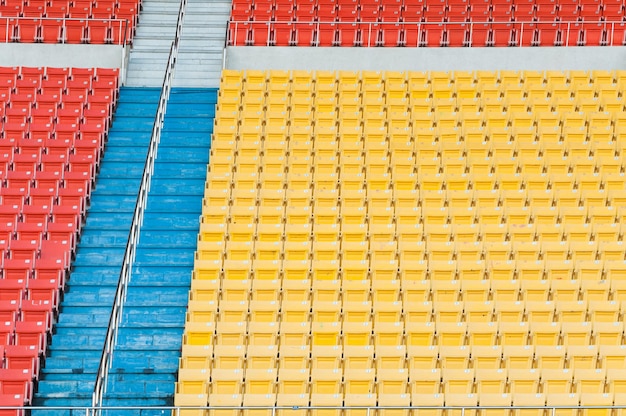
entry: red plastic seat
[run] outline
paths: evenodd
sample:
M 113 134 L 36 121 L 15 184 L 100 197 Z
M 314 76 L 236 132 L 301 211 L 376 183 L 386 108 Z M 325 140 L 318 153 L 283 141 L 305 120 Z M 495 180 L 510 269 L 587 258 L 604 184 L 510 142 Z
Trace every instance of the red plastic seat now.
M 26 290 L 26 284 L 28 277 L 19 279 L 13 278 L 15 273 L 12 272 L 16 269 L 11 268 L 13 261 L 5 258 L 3 271 L 4 279 L 0 279 L 0 300 L 5 301 L 14 301 L 21 305 L 22 300 L 25 296 Z M 4 342 L 5 336 L 3 335 L 0 339 L 0 343 L 9 344 Z M 30 274 L 30 266 L 28 269 L 28 274 Z M 12 334 L 13 328 L 11 327 L 10 331 Z M 5 326 L 0 323 L 0 327 Z M 2 332 L 2 328 L 0 328 L 0 332 Z
M 537 4 L 535 12 L 535 15 L 538 21 L 548 22 L 557 20 L 558 13 L 554 4 Z M 517 14 L 516 17 L 517 19 Z
M 492 35 L 491 44 L 495 46 L 508 46 L 515 45 L 515 40 L 514 23 L 493 23 L 491 26 L 492 31 Z
M 292 22 L 294 15 L 294 7 L 293 3 L 276 2 L 275 7 L 273 11 L 273 15 L 274 21 L 281 23 L 286 22 Z
M 350 24 L 338 24 L 338 37 L 339 41 L 338 42 L 339 46 L 356 46 L 360 45 L 361 25 L 359 24 L 354 23 Z
M 361 8 L 359 12 L 359 21 L 364 22 L 378 22 L 380 14 L 380 9 L 378 4 L 367 4 L 361 3 Z
M 537 42 L 539 46 L 557 46 L 563 43 L 563 40 L 561 36 L 561 28 L 559 23 L 537 23 L 538 35 Z
M 583 26 L 582 22 L 576 22 L 572 23 L 563 25 L 562 36 L 562 44 L 569 46 L 573 46 L 582 45 L 584 41 L 583 38 Z
M 337 17 L 339 21 L 344 22 L 356 22 L 358 19 L 358 3 L 347 3 L 339 3 L 337 9 Z
M 397 23 L 393 24 L 388 24 L 382 23 L 381 26 L 382 46 L 393 47 L 401 45 L 402 25 Z
M 8 171 L 6 177 L 7 187 L 13 189 L 26 189 L 30 188 L 34 174 L 34 172 L 16 171 Z
M 109 33 L 110 26 L 110 22 L 106 20 L 90 20 L 87 27 L 87 42 L 93 44 L 105 44 L 110 42 L 111 40 Z
M 17 23 L 17 19 L 11 18 L 4 18 L 0 20 L 0 38 L 5 42 L 10 42 L 16 38 Z
M 14 140 L 16 141 L 25 137 L 27 132 L 27 127 L 25 123 L 4 123 L 4 139 Z M 13 100 L 16 97 L 12 97 Z
M 62 41 L 63 43 L 74 44 L 78 44 L 83 43 L 87 40 L 86 34 L 86 30 L 87 24 L 86 20 L 82 19 L 70 19 L 64 21 Z
M 22 208 L 25 203 L 28 196 L 29 188 L 18 188 L 16 189 L 3 187 L 5 188 L 0 188 L 0 195 L 2 199 L 2 205 L 0 205 L 0 224 L 6 224 L 10 223 L 14 225 L 19 217 Z
M 269 23 L 253 22 L 250 24 L 251 28 L 252 44 L 256 46 L 265 46 L 269 45 L 270 41 L 271 31 L 271 26 Z
M 609 30 L 607 38 L 607 43 L 610 45 L 626 45 L 626 23 L 621 22 L 619 23 L 613 23 L 607 26 Z
M 559 2 L 558 9 L 558 15 L 562 20 L 569 21 L 573 21 L 578 19 L 579 13 L 579 6 L 577 0 L 576 2 L 563 0 Z
M 40 34 L 41 20 L 39 19 L 23 19 L 18 21 L 17 40 L 21 42 L 28 43 L 32 43 L 41 40 Z
M 5 321 L 0 323 L 0 344 L 5 345 L 9 345 L 13 343 L 15 332 L 15 321 Z M 2 300 L 7 300 L 9 295 L 2 293 L 0 293 Z M 2 288 L 7 285 L 0 283 L 0 288 L 4 289 Z M 0 393 L 4 393 L 1 391 L 0 389 Z M 21 302 L 21 298 L 19 301 Z
M 24 403 L 29 404 L 32 397 L 32 375 L 26 370 L 0 368 L 0 394 L 6 395 L 7 394 L 18 395 L 24 397 Z
M 464 24 L 448 24 L 445 29 L 447 37 L 446 45 L 450 47 L 461 47 L 467 45 L 468 29 L 468 25 Z
M 133 33 L 133 26 L 130 21 L 116 19 L 118 20 L 111 21 L 110 38 L 110 43 L 117 45 L 128 43 L 132 37 Z
M 362 46 L 367 46 L 371 47 L 378 46 L 382 45 L 382 38 L 381 40 L 382 32 L 382 25 L 378 23 L 370 23 L 372 24 L 362 25 L 361 28 L 361 42 L 360 42 Z
M 29 346 L 33 345 L 38 349 L 40 354 L 45 354 L 47 345 L 46 334 L 47 332 L 46 323 L 42 321 L 19 321 L 15 323 L 15 344 Z
M 34 276 L 35 280 L 57 280 L 59 289 L 63 287 L 65 279 L 66 268 L 64 258 L 66 253 L 53 253 L 52 257 L 57 257 L 61 256 L 63 258 L 41 258 L 37 260 L 34 270 Z M 64 244 L 60 244 L 64 241 L 55 239 L 47 240 L 50 241 L 59 241 L 60 245 L 66 246 Z M 44 252 L 48 251 L 46 246 L 43 250 Z M 52 223 L 50 225 L 57 226 L 59 225 Z M 45 253 L 46 257 L 51 253 Z M 49 229 L 48 233 L 51 235 Z
M 52 222 L 60 224 L 66 224 L 69 228 L 73 228 L 80 232 L 80 228 L 82 223 L 82 215 L 83 213 L 80 206 L 75 205 L 73 206 L 64 206 L 54 206 L 52 210 Z
M 273 6 L 271 2 L 256 2 L 254 9 L 252 9 L 252 21 L 266 22 L 272 20 L 273 14 Z
M 56 115 L 56 111 L 51 108 L 41 107 L 31 108 L 31 123 L 36 124 L 34 125 L 41 124 L 47 124 L 52 125 L 55 119 Z M 49 91 L 52 89 L 50 87 L 46 87 L 46 91 L 50 94 Z M 36 100 L 39 100 L 40 96 L 37 96 Z M 61 94 L 60 90 L 57 94 Z
M 228 44 L 232 46 L 243 46 L 248 44 L 250 24 L 246 22 L 231 22 L 229 25 L 228 40 Z
M 49 217 L 51 210 L 52 206 L 23 205 L 25 206 L 22 209 L 22 221 L 28 223 L 34 224 L 41 223 L 46 223 L 49 221 Z
M 51 0 L 46 9 L 46 17 L 51 18 L 58 18 L 62 19 L 68 17 L 68 2 L 66 1 L 58 2 L 60 1 Z
M 25 396 L 18 394 L 4 394 L 0 393 L 0 416 L 24 416 L 26 410 L 22 409 L 15 409 L 16 407 L 24 405 Z
M 441 46 L 444 40 L 444 33 L 445 33 L 443 24 L 423 24 L 421 27 L 425 33 L 424 46 L 433 47 Z
M 6 368 L 16 370 L 29 372 L 33 377 L 37 377 L 39 370 L 39 352 L 34 346 L 26 345 L 7 345 L 4 347 L 6 360 Z
M 404 10 L 402 12 L 402 18 L 404 22 L 416 23 L 421 21 L 424 14 L 424 10 L 423 3 L 419 2 L 415 4 L 408 4 L 410 3 L 405 4 Z
M 15 301 L 9 300 L 2 300 L 0 303 L 0 322 L 12 321 L 16 321 L 19 313 L 20 307 L 20 303 Z
M 36 241 L 39 245 L 43 239 L 46 232 L 46 222 L 32 223 L 18 222 L 15 233 L 17 240 Z
M 274 45 L 279 46 L 289 46 L 293 44 L 293 38 L 294 28 L 292 23 L 275 23 L 273 26 L 273 41 Z
M 101 4 L 98 1 L 92 8 L 92 12 L 91 17 L 94 19 L 111 19 L 115 14 L 114 9 L 115 5 L 110 4 Z
M 403 42 L 402 40 L 403 45 L 407 47 L 411 47 L 422 46 L 422 27 L 419 23 L 414 25 L 412 24 L 405 24 L 403 34 Z
M 42 42 L 47 43 L 58 43 L 62 38 L 62 34 L 63 20 L 60 19 L 54 20 L 47 19 L 42 21 L 41 30 L 41 36 Z
M 38 263 L 42 262 L 41 267 L 54 267 L 62 267 L 64 270 L 68 270 L 71 262 L 71 257 L 73 250 L 69 241 L 59 240 L 54 241 L 50 240 L 43 240 L 41 246 L 41 257 L 36 261 Z M 59 280 L 59 287 L 63 287 L 65 275 L 63 275 L 63 278 Z M 36 267 L 40 267 L 37 263 L 36 266 Z
M 525 23 L 527 24 L 522 24 L 518 26 L 519 28 L 517 37 L 520 42 L 522 46 L 534 46 L 538 44 L 537 37 L 537 24 L 533 23 Z
M 335 46 L 337 41 L 337 25 L 334 23 L 319 23 L 317 36 L 318 36 L 317 42 L 317 46 Z
M 317 30 L 317 24 L 309 22 L 294 22 L 295 30 L 295 44 L 298 46 L 311 46 L 316 42 L 315 37 Z
M 250 2 L 245 2 L 233 1 L 231 9 L 231 21 L 247 21 L 251 19 L 252 13 L 252 8 Z
M 58 279 L 30 279 L 28 286 L 27 297 L 28 299 L 37 303 L 43 303 L 47 309 L 53 308 L 56 309 L 58 306 L 60 282 Z M 50 320 L 46 321 L 42 319 L 36 319 L 37 322 L 45 322 L 48 330 L 50 327 Z
M 516 3 L 516 1 L 515 5 L 514 14 L 515 20 L 520 21 L 531 21 L 535 16 L 535 6 L 533 2 Z
M 63 172 L 56 172 L 36 171 L 33 186 L 30 193 L 30 203 L 33 205 L 48 205 L 37 203 L 40 202 L 47 201 L 47 199 L 41 197 L 46 196 L 56 195 L 62 183 Z M 41 198 L 37 200 L 35 197 L 39 197 Z
M 24 261 L 29 267 L 31 267 L 38 255 L 39 251 L 40 242 L 36 240 L 12 240 L 9 244 L 9 259 L 12 260 Z
M 48 240 L 63 243 L 69 245 L 72 252 L 75 248 L 76 242 L 76 228 L 74 224 L 64 223 L 56 223 L 52 222 L 48 224 L 47 230 L 48 236 Z M 35 274 L 37 274 L 39 270 L 41 259 L 37 262 L 37 266 L 35 270 Z

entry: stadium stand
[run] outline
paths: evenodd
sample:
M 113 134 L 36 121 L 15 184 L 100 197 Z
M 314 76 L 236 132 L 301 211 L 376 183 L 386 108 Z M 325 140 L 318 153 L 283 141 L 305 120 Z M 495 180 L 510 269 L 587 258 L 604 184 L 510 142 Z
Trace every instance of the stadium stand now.
M 255 45 L 262 46 L 381 46 L 389 47 L 444 46 L 454 47 L 469 46 L 596 46 L 625 44 L 622 2 L 610 1 L 545 1 L 451 0 L 405 3 L 395 0 L 363 1 L 343 0 L 334 2 L 318 1 L 295 2 L 290 0 L 235 1 L 232 7 L 228 44 L 235 46 Z
M 2 200 L 2 276 L 0 293 L 2 305 L 3 322 L 1 340 L 0 394 L 7 399 L 1 403 L 13 403 L 9 396 L 13 396 L 17 405 L 30 404 L 33 396 L 33 382 L 38 382 L 41 359 L 47 354 L 48 340 L 57 317 L 60 297 L 68 276 L 70 263 L 74 256 L 96 172 L 99 168 L 100 158 L 117 97 L 118 85 L 118 71 L 109 69 L 6 67 L 1 69 L 2 97 L 2 186 L 0 193 Z
M 36 43 L 65 43 L 74 44 L 85 43 L 102 44 L 109 43 L 118 44 L 131 41 L 136 27 L 141 6 L 141 2 L 137 0 L 103 1 L 29 1 L 22 0 L 4 2 L 0 7 L 0 41 L 5 42 Z
M 619 93 L 623 71 L 471 72 L 232 71 L 224 70 L 220 90 L 204 200 L 175 404 L 183 406 L 311 405 L 338 406 L 371 396 L 372 403 L 411 405 L 511 406 L 530 394 L 538 405 L 612 404 L 620 382 L 600 363 L 607 359 L 621 363 L 624 330 L 618 302 L 625 261 L 619 238 L 623 218 L 618 196 L 625 189 L 619 121 L 625 105 Z

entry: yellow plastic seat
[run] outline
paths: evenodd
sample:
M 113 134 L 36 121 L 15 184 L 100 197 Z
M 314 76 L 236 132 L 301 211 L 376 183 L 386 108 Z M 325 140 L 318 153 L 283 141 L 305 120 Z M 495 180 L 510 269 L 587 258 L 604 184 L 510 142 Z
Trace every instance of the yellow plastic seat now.
M 502 361 L 502 346 L 493 346 L 471 345 L 471 357 L 473 365 L 476 370 L 489 369 L 499 369 Z
M 253 346 L 251 345 L 247 347 L 246 358 L 247 367 L 253 369 L 266 369 L 270 368 L 275 369 L 278 362 L 277 357 L 278 351 L 278 347 L 274 345 L 262 346 Z
M 593 322 L 614 322 L 618 321 L 618 317 L 620 312 L 620 305 L 618 301 L 594 300 L 589 301 L 588 309 L 590 320 Z
M 405 325 L 405 334 L 407 347 L 414 346 L 422 346 L 433 345 L 435 336 L 435 325 L 431 322 L 407 322 Z
M 285 370 L 300 370 L 304 371 L 310 367 L 309 356 L 309 346 L 280 346 L 279 370 L 280 369 L 279 373 Z M 251 346 L 247 348 L 249 352 L 248 355 L 250 356 L 251 347 L 255 352 L 254 348 L 270 348 L 274 346 L 266 347 L 255 347 Z M 259 360 L 260 365 L 263 361 Z M 279 382 L 279 388 L 282 386 Z M 269 366 L 261 367 L 262 368 L 266 368 Z M 273 359 L 273 355 L 269 358 Z M 260 358 L 263 359 L 264 355 Z
M 414 395 L 422 395 L 426 394 L 431 395 L 440 393 L 441 385 L 441 369 L 435 368 L 428 370 L 418 368 L 412 370 L 410 373 L 410 383 L 411 393 Z
M 592 324 L 588 322 L 565 322 L 562 324 L 563 338 L 563 345 L 588 345 L 590 344 L 592 329 Z
M 278 395 L 291 395 L 306 394 L 308 399 L 310 370 L 308 369 L 280 369 L 277 380 L 278 386 Z
M 512 394 L 537 394 L 540 382 L 540 371 L 536 369 L 509 368 L 508 375 L 508 380 L 510 388 Z
M 623 322 L 594 322 L 592 326 L 594 336 L 597 344 L 601 346 L 608 345 L 621 345 L 623 338 Z
M 513 413 L 516 416 L 542 416 L 545 410 L 546 398 L 545 394 L 541 393 L 513 393 L 512 395 L 514 408 Z
M 484 346 L 495 345 L 498 333 L 498 325 L 493 322 L 474 322 L 470 321 L 468 324 L 468 340 L 470 345 L 475 346 L 482 345 Z

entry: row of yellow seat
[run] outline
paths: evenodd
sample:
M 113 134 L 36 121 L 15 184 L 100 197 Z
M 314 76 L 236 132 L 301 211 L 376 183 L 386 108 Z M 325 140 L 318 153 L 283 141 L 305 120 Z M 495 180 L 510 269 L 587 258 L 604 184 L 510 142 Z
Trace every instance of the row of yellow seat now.
M 366 210 L 349 215 L 334 207 L 325 207 L 312 214 L 308 206 L 284 208 L 280 207 L 267 207 L 241 212 L 234 208 L 213 214 L 205 214 L 206 219 L 200 226 L 199 241 L 224 243 L 228 241 L 250 243 L 256 242 L 279 243 L 284 242 L 341 241 L 345 244 L 352 243 L 418 242 L 422 241 L 441 242 L 490 242 L 513 241 L 572 242 L 578 251 L 584 246 L 579 242 L 593 239 L 597 242 L 606 241 L 619 241 L 623 234 L 622 224 L 614 222 L 615 209 L 591 210 L 591 219 L 585 207 L 543 207 L 546 213 L 540 213 L 539 209 L 519 206 L 473 209 L 457 212 L 463 208 L 427 208 L 423 209 L 397 208 L 368 214 Z M 597 246 L 587 246 L 586 252 L 593 248 L 593 253 L 600 251 Z M 348 249 L 360 250 L 353 243 Z M 465 249 L 472 250 L 471 245 L 464 244 Z M 225 223 L 218 223 L 219 218 L 225 219 Z M 329 223 L 332 219 L 337 219 L 337 223 Z M 361 251 L 369 248 L 362 246 Z M 215 206 L 205 205 L 209 209 Z M 247 218 L 250 222 L 244 223 Z
M 221 301 L 217 294 L 214 301 L 203 299 L 190 301 L 187 316 L 188 322 L 229 322 L 270 323 L 269 328 L 278 332 L 278 322 L 301 322 L 358 323 L 374 325 L 374 335 L 381 333 L 402 333 L 404 326 L 417 322 L 466 322 L 470 325 L 469 332 L 482 332 L 484 325 L 475 323 L 494 323 L 490 328 L 495 332 L 495 323 L 511 322 L 550 322 L 563 323 L 574 322 L 578 324 L 582 322 L 609 323 L 618 322 L 624 314 L 624 301 L 588 300 L 563 300 L 564 296 L 579 295 L 576 291 L 553 290 L 553 301 L 539 300 L 517 301 L 459 301 L 463 294 L 450 288 L 435 288 L 432 295 L 434 302 L 423 302 L 412 305 L 402 301 L 388 301 L 385 296 L 400 298 L 399 293 L 390 294 L 382 290 L 374 290 L 371 295 L 374 301 L 338 301 L 339 290 L 316 288 L 311 292 L 313 301 L 285 301 L 248 300 L 248 296 L 255 296 L 252 289 L 225 287 L 221 292 Z M 539 285 L 522 285 L 520 296 L 526 296 L 531 299 L 548 298 L 550 292 Z M 268 327 L 261 328 L 248 326 L 248 333 L 268 331 Z M 593 324 L 585 324 L 590 331 Z M 362 297 L 370 296 L 366 291 Z
M 314 99 L 310 90 L 305 93 L 286 91 L 271 91 L 266 95 L 249 93 L 244 97 L 233 96 L 222 100 L 217 109 L 219 114 L 227 115 L 232 112 L 241 111 L 245 113 L 264 112 L 278 116 L 282 112 L 300 113 L 313 112 L 325 113 L 334 111 L 348 114 L 358 112 L 364 117 L 370 114 L 374 115 L 383 111 L 389 115 L 409 112 L 417 114 L 437 112 L 452 113 L 458 112 L 471 117 L 478 113 L 497 113 L 507 111 L 525 112 L 534 111 L 545 117 L 580 112 L 623 112 L 626 108 L 626 97 L 609 95 L 592 89 L 572 88 L 567 96 L 567 91 L 559 91 L 559 95 L 540 95 L 536 92 L 532 93 L 519 94 L 503 88 L 491 89 L 485 87 L 479 91 L 470 88 L 451 98 L 425 98 L 415 97 L 408 99 L 403 89 L 395 93 L 396 99 L 390 91 L 379 94 L 371 92 L 347 98 L 341 90 L 341 98 L 336 97 Z
M 376 240 L 370 236 L 371 242 L 340 243 L 320 240 L 309 244 L 289 243 L 284 247 L 281 243 L 281 238 L 274 242 L 259 240 L 259 243 L 230 240 L 225 244 L 219 241 L 202 241 L 198 243 L 197 259 L 218 261 L 227 260 L 250 262 L 257 259 L 261 261 L 302 260 L 347 262 L 358 261 L 374 269 L 382 262 L 429 261 L 474 261 L 477 268 L 481 266 L 480 260 L 493 261 L 509 260 L 528 261 L 546 260 L 553 267 L 574 270 L 575 262 L 595 260 L 607 261 L 606 269 L 616 269 L 619 264 L 613 262 L 626 260 L 626 246 L 620 241 L 542 241 L 523 241 L 503 242 L 497 241 L 475 242 L 408 241 L 397 243 L 394 239 L 394 231 L 386 231 L 391 234 L 380 234 L 386 240 Z M 316 262 L 312 264 L 313 268 L 318 267 Z
M 187 322 L 184 338 L 186 344 L 195 345 L 279 345 L 348 346 L 372 346 L 376 348 L 380 346 L 422 346 L 437 345 L 441 346 L 504 345 L 599 345 L 624 345 L 624 322 L 545 322 L 541 321 L 525 322 L 409 322 L 405 323 L 397 322 L 380 325 L 379 329 L 374 328 L 371 322 L 285 322 L 258 322 L 218 321 L 217 323 L 209 322 Z
M 436 368 L 454 369 L 499 370 L 530 369 L 534 368 L 582 370 L 609 369 L 622 370 L 626 369 L 624 346 L 618 345 L 589 345 L 547 346 L 543 345 L 447 346 L 380 346 L 376 349 L 369 346 L 286 346 L 280 347 L 275 345 L 221 346 L 206 346 L 186 345 L 182 352 L 181 368 L 203 370 L 209 375 L 212 368 L 221 369 L 266 369 L 291 370 L 300 370 L 304 373 L 313 369 L 336 369 L 345 371 L 355 369 L 384 370 L 388 369 L 429 370 Z
M 418 370 L 413 372 L 389 369 L 351 369 L 343 372 L 331 369 L 313 369 L 311 373 L 285 370 L 281 371 L 262 369 L 214 369 L 211 374 L 195 369 L 184 369 L 186 381 L 178 383 L 179 392 L 186 394 L 206 394 L 210 392 L 216 394 L 315 394 L 338 395 L 333 400 L 342 399 L 344 395 L 425 393 L 466 394 L 476 393 L 480 394 L 531 393 L 543 392 L 547 394 L 594 393 L 622 394 L 626 392 L 626 379 L 619 369 L 564 369 L 549 368 L 545 369 L 515 370 L 434 369 L 430 371 Z
M 321 394 L 286 394 L 258 395 L 254 394 L 236 395 L 212 395 L 211 408 L 208 412 L 182 409 L 180 413 L 186 416 L 190 415 L 207 414 L 211 416 L 351 416 L 522 416 L 544 416 L 548 414 L 555 416 L 620 416 L 624 414 L 622 407 L 626 401 L 621 395 L 608 393 L 582 393 L 548 394 L 540 393 L 468 394 L 437 394 L 381 394 L 349 395 L 338 397 Z M 207 400 L 207 395 L 185 395 L 185 406 L 197 406 Z M 588 408 L 579 409 L 578 406 L 598 406 L 595 408 Z M 608 407 L 614 405 L 619 406 L 613 410 Z M 479 403 L 485 407 L 478 409 Z M 515 409 L 506 409 L 513 405 Z M 376 403 L 381 407 L 375 409 Z M 317 406 L 310 409 L 308 405 Z M 449 406 L 444 410 L 443 405 Z M 177 403 L 182 404 L 182 399 Z
M 557 70 L 538 71 L 534 70 L 516 71 L 511 70 L 491 71 L 486 70 L 468 71 L 408 71 L 404 72 L 392 71 L 330 71 L 320 70 L 316 71 L 296 70 L 291 71 L 277 70 L 266 71 L 262 70 L 223 70 L 221 78 L 221 84 L 241 84 L 245 82 L 252 84 L 284 84 L 288 83 L 301 84 L 307 84 L 315 82 L 323 84 L 333 84 L 337 82 L 343 84 L 350 84 L 361 83 L 367 85 L 375 85 L 385 83 L 397 84 L 407 82 L 415 82 L 435 84 L 464 83 L 541 83 L 552 82 L 576 84 L 587 84 L 591 83 L 606 84 L 616 84 L 626 79 L 626 70 L 594 70 L 590 71 L 580 70 L 563 71 Z
M 625 279 L 600 280 L 604 273 L 609 274 L 598 261 L 579 262 L 572 273 L 571 264 L 566 263 L 548 264 L 547 280 L 510 280 L 505 278 L 515 275 L 510 262 L 495 262 L 489 270 L 492 280 L 469 279 L 484 276 L 486 269 L 470 263 L 465 270 L 461 264 L 456 272 L 460 280 L 413 280 L 405 278 L 426 277 L 426 269 L 409 264 L 398 274 L 405 279 L 385 279 L 399 276 L 390 268 L 381 271 L 373 271 L 371 276 L 384 278 L 373 282 L 367 279 L 349 279 L 355 276 L 368 278 L 369 274 L 367 266 L 361 262 L 353 262 L 362 268 L 347 264 L 337 280 L 321 280 L 314 282 L 290 277 L 308 276 L 308 265 L 305 261 L 301 269 L 290 269 L 290 262 L 256 261 L 253 276 L 247 268 L 242 275 L 252 277 L 248 279 L 228 279 L 232 274 L 222 269 L 223 265 L 220 261 L 197 261 L 194 270 L 194 279 L 191 285 L 190 300 L 216 302 L 220 299 L 243 301 L 248 300 L 274 302 L 281 300 L 301 302 L 320 301 L 367 302 L 388 302 L 403 301 L 407 310 L 413 307 L 428 312 L 427 301 L 467 301 L 471 302 L 502 301 L 516 302 L 521 300 L 536 301 L 608 301 L 620 302 L 626 299 Z M 619 309 L 617 304 L 605 304 L 606 314 L 617 318 L 609 312 Z M 518 313 L 524 311 L 524 304 L 511 305 Z M 207 314 L 212 314 L 216 307 L 206 304 Z M 483 312 L 488 305 L 479 308 L 475 302 L 470 305 Z M 203 303 L 194 306 L 194 311 L 199 314 Z M 519 270 L 527 275 L 539 269 Z M 598 304 L 593 304 L 589 312 L 599 309 Z M 307 305 L 298 306 L 299 311 Z M 267 308 L 274 309 L 270 303 Z M 409 302 L 416 302 L 412 307 Z M 435 275 L 444 275 L 440 272 Z

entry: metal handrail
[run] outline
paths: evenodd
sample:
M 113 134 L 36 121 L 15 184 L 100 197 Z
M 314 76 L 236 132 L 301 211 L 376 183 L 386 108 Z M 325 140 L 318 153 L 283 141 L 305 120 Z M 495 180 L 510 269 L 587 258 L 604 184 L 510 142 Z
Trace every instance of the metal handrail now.
M 534 46 L 538 44 L 532 39 L 526 40 L 522 37 L 525 30 L 532 29 L 553 27 L 562 32 L 561 41 L 552 46 L 583 46 L 581 45 L 569 45 L 570 32 L 577 36 L 579 28 L 586 28 L 595 27 L 606 33 L 606 39 L 602 40 L 601 45 L 593 46 L 613 46 L 626 44 L 626 37 L 615 40 L 615 32 L 617 27 L 622 27 L 626 34 L 626 21 L 585 21 L 563 20 L 539 21 L 501 21 L 425 22 L 378 22 L 306 21 L 251 21 L 231 20 L 227 26 L 227 46 L 242 46 L 251 45 L 246 40 L 243 44 L 236 38 L 241 25 L 249 28 L 266 26 L 265 43 L 260 45 L 252 42 L 255 46 L 273 46 L 277 43 L 273 34 L 277 26 L 291 26 L 297 31 L 299 27 L 312 28 L 317 37 L 310 46 L 320 47 L 319 32 L 326 28 L 355 27 L 367 35 L 366 42 L 360 42 L 360 46 L 372 47 L 377 46 L 384 46 L 376 41 L 372 41 L 371 36 L 373 29 L 380 30 L 391 27 L 400 27 L 403 31 L 412 30 L 416 31 L 415 42 L 407 43 L 405 38 L 404 46 L 410 47 L 429 46 L 447 46 L 442 44 L 432 45 L 421 42 L 422 37 L 426 35 L 429 27 L 443 27 L 447 29 L 466 28 L 470 35 L 466 42 L 460 46 L 475 47 L 493 46 L 484 44 L 478 45 L 473 45 L 471 35 L 475 27 L 491 27 L 495 34 L 500 29 L 494 26 L 507 25 L 509 34 L 512 29 L 519 31 L 519 36 L 510 42 L 508 46 Z M 336 46 L 333 42 L 329 45 L 322 46 Z
M 135 207 L 117 287 L 108 326 L 92 398 L 92 410 L 99 411 L 106 390 L 109 368 L 112 361 L 114 347 L 121 318 L 128 284 L 131 274 L 145 209 L 159 144 L 168 101 L 174 77 L 174 71 L 178 53 L 179 43 L 187 0 L 181 0 L 180 4 L 175 37 L 171 45 L 157 110 L 153 125 L 151 138 Z
M 113 37 L 114 42 L 111 44 L 119 45 L 123 45 L 127 43 L 127 38 L 129 26 L 129 21 L 125 19 L 109 18 L 111 19 L 93 18 L 60 18 L 38 17 L 18 17 L 0 16 L 0 22 L 4 21 L 4 31 L 5 35 L 3 39 L 0 39 L 0 43 L 9 43 L 13 42 L 12 35 L 8 32 L 21 23 L 28 22 L 34 22 L 32 23 L 51 21 L 61 22 L 61 27 L 65 33 L 68 22 L 86 22 L 87 28 L 90 22 L 107 22 L 111 24 L 111 31 L 118 31 L 119 37 Z M 56 43 L 64 44 L 68 44 L 66 36 L 65 35 Z M 20 42 L 23 43 L 39 43 L 37 42 Z M 123 37 L 121 36 L 123 32 Z

